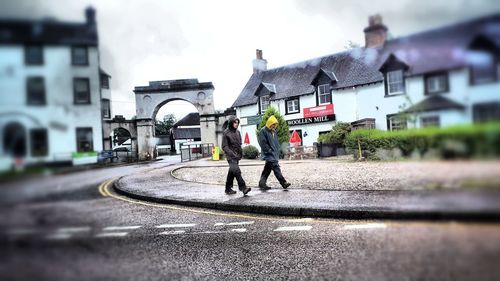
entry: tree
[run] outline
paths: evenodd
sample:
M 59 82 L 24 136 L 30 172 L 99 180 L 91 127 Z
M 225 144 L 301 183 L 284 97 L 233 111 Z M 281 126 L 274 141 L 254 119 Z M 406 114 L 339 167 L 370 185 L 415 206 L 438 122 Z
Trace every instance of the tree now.
M 165 135 L 169 135 L 170 131 L 171 127 L 172 128 L 176 121 L 175 115 L 171 114 L 169 114 L 164 116 L 163 121 L 159 121 L 155 120 L 155 134 L 156 136 Z
M 290 142 L 289 141 L 289 127 L 287 123 L 277 110 L 274 107 L 270 106 L 265 112 L 262 117 L 260 124 L 258 124 L 257 129 L 257 135 L 262 127 L 264 127 L 268 119 L 271 115 L 273 115 L 277 118 L 278 122 L 278 126 L 277 131 L 279 140 L 281 144 Z

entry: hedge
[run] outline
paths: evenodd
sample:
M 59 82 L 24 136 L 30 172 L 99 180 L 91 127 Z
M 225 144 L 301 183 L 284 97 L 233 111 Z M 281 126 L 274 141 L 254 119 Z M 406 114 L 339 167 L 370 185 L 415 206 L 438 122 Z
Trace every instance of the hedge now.
M 438 156 L 446 159 L 451 158 L 494 157 L 500 156 L 500 123 L 487 123 L 485 124 L 461 125 L 444 128 L 430 128 L 412 129 L 397 131 L 386 131 L 371 129 L 363 129 L 354 131 L 349 134 L 345 141 L 345 145 L 358 158 L 358 140 L 361 147 L 363 157 L 374 160 L 378 159 L 377 155 L 377 151 L 399 149 L 403 156 L 409 157 L 413 153 L 417 153 L 421 156 L 432 150 L 436 151 Z
M 248 159 L 255 159 L 258 157 L 259 153 L 258 149 L 254 146 L 252 145 L 248 145 L 244 147 L 243 148 L 242 150 L 243 158 Z

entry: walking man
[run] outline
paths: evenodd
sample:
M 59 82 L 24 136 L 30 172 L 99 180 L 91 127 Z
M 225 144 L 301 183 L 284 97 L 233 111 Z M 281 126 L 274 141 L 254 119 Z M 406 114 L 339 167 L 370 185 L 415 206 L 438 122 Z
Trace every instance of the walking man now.
M 232 189 L 234 180 L 236 178 L 238 184 L 239 190 L 243 192 L 243 195 L 245 195 L 252 189 L 247 187 L 246 188 L 246 184 L 242 177 L 240 168 L 239 167 L 239 161 L 242 157 L 242 151 L 241 144 L 242 146 L 241 135 L 237 129 L 239 125 L 239 119 L 234 116 L 230 116 L 228 120 L 227 127 L 224 131 L 222 139 L 222 148 L 226 156 L 227 160 L 229 164 L 229 168 L 225 186 L 225 193 L 229 195 L 237 193 Z
M 287 189 L 291 184 L 286 181 L 281 172 L 279 164 L 280 146 L 277 131 L 278 121 L 274 115 L 271 115 L 266 122 L 266 126 L 260 129 L 258 140 L 261 150 L 262 159 L 266 161 L 265 165 L 260 178 L 259 185 L 260 190 L 267 190 L 272 189 L 266 183 L 271 171 L 273 171 L 275 176 L 283 188 Z

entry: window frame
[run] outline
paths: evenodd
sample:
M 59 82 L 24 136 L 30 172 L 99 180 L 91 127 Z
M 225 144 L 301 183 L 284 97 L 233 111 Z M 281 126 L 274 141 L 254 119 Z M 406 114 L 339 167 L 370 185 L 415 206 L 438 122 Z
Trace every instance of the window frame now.
M 89 51 L 87 46 L 83 45 L 75 45 L 71 47 L 71 62 L 73 66 L 88 66 L 89 64 Z M 85 61 L 81 62 L 80 63 L 77 59 L 76 61 L 76 51 L 79 49 L 84 49 L 85 51 Z
M 111 112 L 110 103 L 110 99 L 102 99 L 101 101 L 102 113 L 102 117 L 105 118 L 111 118 Z M 108 114 L 105 114 L 105 109 L 106 109 Z M 107 106 L 105 108 L 105 106 L 107 102 Z
M 404 130 L 408 128 L 408 121 L 406 118 L 402 118 L 399 114 L 388 114 L 387 116 L 386 114 L 387 126 L 387 130 L 389 131 Z M 397 128 L 398 129 L 393 129 L 393 122 L 395 118 L 401 118 L 400 123 L 404 124 L 404 125 Z
M 402 95 L 406 93 L 405 84 L 405 79 L 404 70 L 399 68 L 397 69 L 388 70 L 385 74 L 384 73 L 385 79 L 386 96 L 393 96 Z M 395 82 L 391 82 L 390 75 L 392 73 L 401 73 L 401 81 Z M 397 92 L 391 92 L 391 85 L 396 83 L 400 83 L 401 85 L 402 90 Z
M 317 91 L 317 106 L 329 104 L 333 103 L 332 102 L 332 95 L 330 87 L 330 84 L 321 84 L 316 87 Z M 329 102 L 321 103 L 321 97 L 323 96 L 328 96 L 329 98 Z M 322 95 L 321 91 L 322 87 L 325 90 L 326 87 L 326 90 Z
M 73 82 L 74 104 L 77 105 L 86 105 L 91 104 L 91 97 L 90 80 L 89 78 L 81 77 L 74 77 Z M 77 95 L 78 95 L 77 86 L 78 81 L 85 81 L 87 85 L 87 92 L 88 100 L 85 102 L 78 102 Z
M 43 106 L 47 104 L 47 102 L 45 80 L 43 76 L 28 76 L 26 79 L 26 104 L 30 106 Z M 40 81 L 42 86 L 41 85 L 42 90 L 38 94 L 35 90 L 33 92 L 32 83 L 37 80 Z M 37 98 L 40 98 L 40 102 L 36 102 Z M 35 96 L 40 95 L 40 97 Z
M 424 76 L 425 89 L 424 94 L 427 95 L 431 95 L 445 93 L 449 92 L 449 77 L 448 72 L 439 72 L 437 73 L 431 73 Z M 442 89 L 434 90 L 436 91 L 431 91 L 429 87 L 429 82 L 433 79 L 439 79 L 440 77 L 444 77 L 444 84 Z
M 44 64 L 44 50 L 43 45 L 25 45 L 24 48 L 24 59 L 25 65 L 32 66 L 39 66 Z M 31 53 L 29 52 L 31 48 L 34 48 L 39 49 L 39 53 L 40 53 L 39 59 L 31 60 L 32 56 L 28 55 Z
M 271 106 L 270 95 L 264 95 L 259 97 L 259 109 L 261 114 L 263 113 Z M 263 107 L 263 101 L 266 100 L 267 100 L 267 106 L 264 110 Z
M 75 129 L 76 133 L 76 151 L 79 152 L 92 152 L 94 151 L 93 142 L 93 128 L 91 127 L 78 127 Z M 85 133 L 85 131 L 88 132 L 90 132 L 91 136 L 90 142 L 90 146 L 88 150 L 82 149 L 80 149 L 80 144 L 79 133 Z
M 421 116 L 420 119 L 420 127 L 422 128 L 426 128 L 431 127 L 440 128 L 441 126 L 441 119 L 439 115 L 433 115 L 431 116 Z M 438 122 L 428 121 L 431 119 L 436 119 L 437 121 Z M 428 124 L 425 124 L 426 123 Z
M 300 113 L 300 98 L 292 98 L 285 100 L 285 115 L 292 114 Z M 293 111 L 290 111 L 288 105 L 289 102 L 294 102 L 294 101 L 298 102 L 296 104 L 297 109 Z
M 101 90 L 102 89 L 110 89 L 109 81 L 109 77 L 106 75 L 100 75 Z M 105 81 L 107 82 L 104 82 Z
M 473 123 L 477 124 L 478 123 L 482 123 L 500 120 L 500 102 L 486 102 L 484 103 L 477 103 L 472 105 L 472 107 Z M 488 116 L 493 118 L 484 118 L 485 116 L 488 117 Z M 487 115 L 484 113 L 488 113 L 488 115 Z M 477 113 L 482 113 L 482 116 L 481 114 Z
M 30 148 L 31 156 L 34 157 L 44 157 L 48 156 L 49 152 L 49 133 L 47 129 L 45 128 L 32 128 L 29 133 L 30 141 Z M 38 142 L 40 142 L 46 147 L 41 152 L 37 152 L 37 148 L 35 146 L 37 143 L 36 139 L 38 139 Z M 39 133 L 43 131 L 43 135 L 41 140 L 37 138 L 34 137 L 35 133 Z

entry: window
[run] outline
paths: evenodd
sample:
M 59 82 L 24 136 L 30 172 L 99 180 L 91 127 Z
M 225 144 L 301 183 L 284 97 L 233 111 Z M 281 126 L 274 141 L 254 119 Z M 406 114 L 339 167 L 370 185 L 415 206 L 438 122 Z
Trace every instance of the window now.
M 45 105 L 46 103 L 45 87 L 44 78 L 42 77 L 28 77 L 27 80 L 27 104 L 30 105 Z
M 261 96 L 260 99 L 260 105 L 261 113 L 264 113 L 266 111 L 270 104 L 270 96 Z
M 387 72 L 387 79 L 388 95 L 400 94 L 404 93 L 404 82 L 403 71 L 401 70 L 394 70 L 396 71 L 391 71 Z
M 88 152 L 93 151 L 93 139 L 92 128 L 77 128 L 76 130 L 77 150 L 79 152 Z
M 72 49 L 72 64 L 75 65 L 88 65 L 88 52 L 87 47 L 83 46 L 73 46 Z
M 290 100 L 287 100 L 286 103 L 286 114 L 298 113 L 300 110 L 299 103 L 299 99 L 294 99 Z
M 37 157 L 47 156 L 48 154 L 48 134 L 47 129 L 32 129 L 30 130 L 31 148 L 31 152 L 32 156 Z
M 407 125 L 406 123 L 407 123 L 405 118 L 397 115 L 387 115 L 387 129 L 390 131 L 401 130 L 406 129 Z
M 31 45 L 33 46 L 25 46 L 25 64 L 28 65 L 42 65 L 43 63 L 43 47 L 41 46 L 37 46 Z
M 318 85 L 318 105 L 329 104 L 331 103 L 331 99 L 330 86 L 329 84 Z
M 90 104 L 90 98 L 89 79 L 87 78 L 74 78 L 74 103 L 77 104 Z
M 448 77 L 446 73 L 441 73 L 443 74 L 439 74 L 429 75 L 425 77 L 426 90 L 425 93 L 428 94 L 434 94 L 446 92 L 448 91 Z
M 472 85 L 482 84 L 489 83 L 496 81 L 497 77 L 497 70 L 498 66 L 496 66 L 494 62 L 493 57 L 490 53 L 479 51 L 471 52 L 471 57 L 473 57 L 474 61 L 470 67 L 470 80 Z
M 6 125 L 3 130 L 3 152 L 7 155 L 13 157 L 25 157 L 27 153 L 27 139 L 26 132 L 24 126 L 17 122 L 13 122 Z
M 440 127 L 440 120 L 439 116 L 430 116 L 426 117 L 421 117 L 421 126 L 422 128 L 429 127 Z
M 102 114 L 103 118 L 110 118 L 111 114 L 110 109 L 110 100 L 108 99 L 102 99 Z
M 100 76 L 101 78 L 101 88 L 105 89 L 109 89 L 109 77 L 106 75 L 102 75 Z
M 485 103 L 477 104 L 473 105 L 473 119 L 475 123 L 487 122 L 491 121 L 500 120 L 500 102 L 494 102 L 490 103 Z

